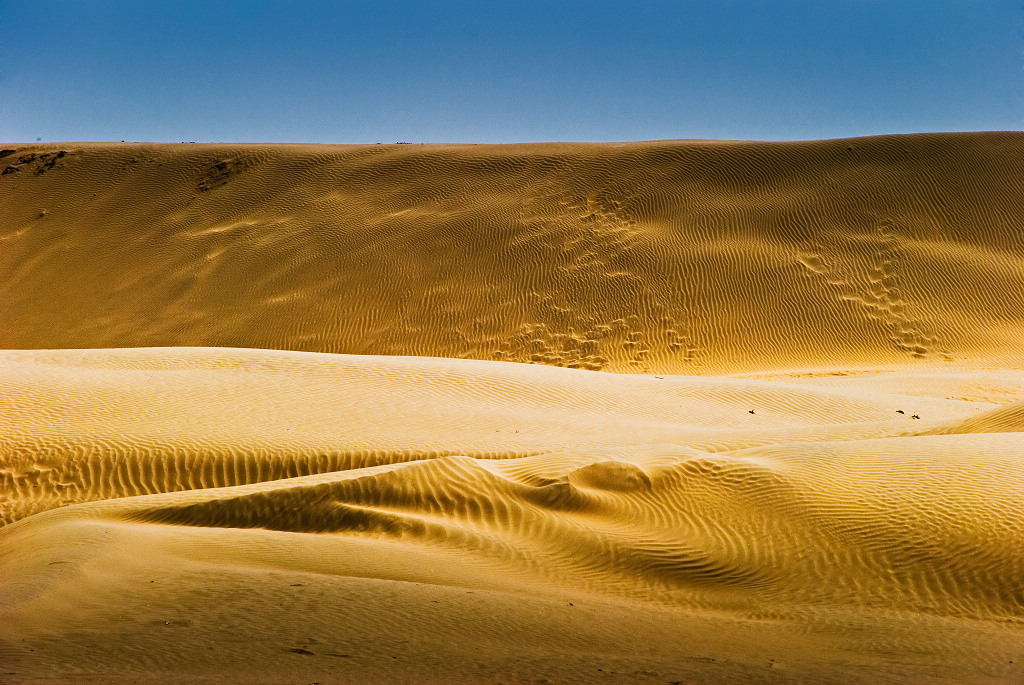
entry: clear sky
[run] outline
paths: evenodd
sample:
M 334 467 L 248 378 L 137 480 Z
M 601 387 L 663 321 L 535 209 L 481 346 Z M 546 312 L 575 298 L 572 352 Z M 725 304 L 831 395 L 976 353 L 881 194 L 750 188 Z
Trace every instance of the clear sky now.
M 0 0 L 0 142 L 107 140 L 342 143 L 433 142 L 615 141 L 684 138 L 768 140 L 815 139 L 902 132 L 1024 129 L 1024 0 L 385 0 L 375 1 L 232 0 Z

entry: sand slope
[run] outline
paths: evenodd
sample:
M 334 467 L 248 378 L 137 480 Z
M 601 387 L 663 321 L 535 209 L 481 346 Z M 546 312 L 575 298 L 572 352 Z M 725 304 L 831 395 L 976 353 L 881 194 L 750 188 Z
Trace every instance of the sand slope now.
M 83 144 L 6 147 L 0 162 L 0 348 L 88 348 L 190 345 L 510 360 L 629 372 L 701 374 L 819 365 L 897 363 L 916 358 L 957 361 L 1017 354 L 1024 297 L 1024 133 L 981 133 L 898 136 L 800 143 L 674 142 L 492 146 L 318 146 Z
M 80 144 L 0 147 L 0 683 L 1018 683 L 1024 672 L 1024 133 L 901 136 L 792 144 L 664 142 L 611 145 L 437 146 L 245 146 Z
M 687 677 L 729 681 L 925 682 L 928 675 L 960 682 L 1012 682 L 1024 634 L 1024 484 L 1019 475 L 1024 458 L 1024 403 L 993 403 L 982 396 L 1021 393 L 1021 372 L 955 370 L 913 377 L 899 371 L 761 379 L 621 375 L 483 361 L 354 356 L 253 350 L 165 349 L 6 352 L 0 354 L 4 424 L 0 472 L 7 526 L 0 531 L 0 651 L 29 675 L 81 677 L 240 678 L 284 682 L 300 674 L 340 682 L 533 680 L 591 682 L 600 669 L 612 682 L 669 682 Z

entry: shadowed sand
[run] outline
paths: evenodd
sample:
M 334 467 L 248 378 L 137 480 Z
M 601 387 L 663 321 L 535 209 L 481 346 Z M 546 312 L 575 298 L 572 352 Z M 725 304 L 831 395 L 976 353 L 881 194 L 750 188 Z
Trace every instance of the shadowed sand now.
M 93 682 L 1012 683 L 1024 678 L 1024 401 L 1024 134 L 902 136 L 789 144 L 672 142 L 613 145 L 439 146 L 190 146 L 123 145 L 5 146 L 0 168 L 0 541 L 0 682 Z

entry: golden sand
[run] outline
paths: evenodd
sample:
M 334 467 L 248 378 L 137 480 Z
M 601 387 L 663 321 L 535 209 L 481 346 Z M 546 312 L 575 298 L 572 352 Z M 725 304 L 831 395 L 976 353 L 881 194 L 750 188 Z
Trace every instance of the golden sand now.
M 332 146 L 76 144 L 0 148 L 0 373 L 0 682 L 493 683 L 1016 683 L 1024 676 L 1024 133 L 898 136 L 802 143 L 677 142 L 495 146 Z

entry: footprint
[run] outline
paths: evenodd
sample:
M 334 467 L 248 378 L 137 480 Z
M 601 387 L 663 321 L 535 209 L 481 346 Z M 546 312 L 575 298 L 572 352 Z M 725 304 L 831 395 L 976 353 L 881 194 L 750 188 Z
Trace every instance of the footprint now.
M 798 261 L 809 270 L 815 273 L 824 273 L 828 271 L 828 267 L 821 255 L 810 253 L 802 253 L 797 256 Z

